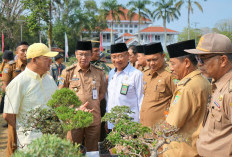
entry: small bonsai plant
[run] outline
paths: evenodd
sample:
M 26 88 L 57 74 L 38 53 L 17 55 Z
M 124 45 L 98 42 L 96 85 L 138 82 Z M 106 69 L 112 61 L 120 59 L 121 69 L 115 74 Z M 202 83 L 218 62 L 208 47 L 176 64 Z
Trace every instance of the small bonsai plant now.
M 82 156 L 79 145 L 73 145 L 71 142 L 60 138 L 55 135 L 44 134 L 42 137 L 35 140 L 30 144 L 28 146 L 26 150 L 20 150 L 15 152 L 13 156 L 14 157 L 49 157 L 47 156 L 56 157 L 80 157 Z
M 108 135 L 105 141 L 104 140 L 102 145 L 107 149 L 109 149 L 115 154 L 130 156 L 146 157 L 150 156 L 157 157 L 168 149 L 168 147 L 163 149 L 164 144 L 169 144 L 173 141 L 182 142 L 187 142 L 186 138 L 181 135 L 177 134 L 178 129 L 175 127 L 170 125 L 164 121 L 162 121 L 153 128 L 144 127 L 139 123 L 133 122 L 131 117 L 128 115 L 132 113 L 129 107 L 125 106 L 117 106 L 112 109 L 110 113 L 106 113 L 106 115 L 101 119 L 104 121 L 108 121 L 115 124 L 114 128 L 112 130 Z
M 81 128 L 89 126 L 93 121 L 93 117 L 92 113 L 86 112 L 79 110 L 79 108 L 82 103 L 73 91 L 67 88 L 63 88 L 59 90 L 58 90 L 52 95 L 52 99 L 49 100 L 47 104 L 48 107 L 44 108 L 37 108 L 30 111 L 23 119 L 25 119 L 26 120 L 21 123 L 24 125 L 24 131 L 26 135 L 27 131 L 36 130 L 40 131 L 44 134 L 57 134 L 61 137 L 63 136 L 64 132 L 77 128 Z

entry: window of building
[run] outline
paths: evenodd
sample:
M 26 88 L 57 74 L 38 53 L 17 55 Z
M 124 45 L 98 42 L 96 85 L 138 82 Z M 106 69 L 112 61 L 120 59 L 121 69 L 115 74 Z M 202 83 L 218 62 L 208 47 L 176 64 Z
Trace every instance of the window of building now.
M 123 33 L 123 30 L 120 30 L 120 33 Z
M 128 30 L 126 28 L 125 33 L 128 33 Z
M 133 26 L 134 25 L 130 24 L 130 28 L 133 28 Z
M 115 28 L 119 27 L 118 26 L 118 24 L 115 24 Z
M 137 28 L 137 24 L 133 26 L 135 27 L 136 28 Z
M 133 30 L 130 30 L 130 33 L 133 33 Z
M 124 25 L 120 24 L 120 28 L 123 28 L 123 26 Z
M 128 26 L 128 24 L 125 24 L 126 29 Z
M 160 40 L 160 35 L 155 35 L 155 40 Z

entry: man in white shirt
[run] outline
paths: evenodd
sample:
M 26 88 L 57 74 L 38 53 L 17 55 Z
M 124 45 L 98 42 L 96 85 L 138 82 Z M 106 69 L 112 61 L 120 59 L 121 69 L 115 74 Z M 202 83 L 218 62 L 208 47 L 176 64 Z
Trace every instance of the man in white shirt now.
M 139 116 L 143 95 L 143 76 L 142 72 L 133 67 L 129 64 L 129 55 L 128 50 L 125 43 L 116 43 L 118 44 L 111 45 L 111 58 L 112 62 L 115 67 L 115 68 L 111 70 L 109 74 L 108 85 L 108 95 L 107 108 L 107 112 L 110 112 L 113 107 L 118 106 L 129 106 L 130 108 L 134 113 L 135 114 L 130 115 L 134 120 L 135 122 L 139 122 Z M 114 125 L 110 123 L 108 123 L 108 129 L 113 129 Z

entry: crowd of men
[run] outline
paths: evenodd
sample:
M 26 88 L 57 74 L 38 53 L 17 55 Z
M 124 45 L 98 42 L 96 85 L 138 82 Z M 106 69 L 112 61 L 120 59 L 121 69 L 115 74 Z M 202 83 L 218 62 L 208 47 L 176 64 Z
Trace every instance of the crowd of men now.
M 195 45 L 195 40 L 189 40 L 172 44 L 167 46 L 167 50 L 170 57 L 169 64 L 166 63 L 165 56 L 161 43 L 152 43 L 144 45 L 132 46 L 128 48 L 125 43 L 111 44 L 111 61 L 115 68 L 111 69 L 101 60 L 99 47 L 99 43 L 95 41 L 78 41 L 76 47 L 75 55 L 78 61 L 69 67 L 62 65 L 62 56 L 55 52 L 51 52 L 45 44 L 37 43 L 30 45 L 23 43 L 16 48 L 17 60 L 12 62 L 8 62 L 3 71 L 3 89 L 6 90 L 3 116 L 8 123 L 8 140 L 7 153 L 9 157 L 16 148 L 25 149 L 30 142 L 35 139 L 41 137 L 42 133 L 33 131 L 29 132 L 27 136 L 22 133 L 23 127 L 20 123 L 22 119 L 22 115 L 27 114 L 28 111 L 37 107 L 45 107 L 52 94 L 57 90 L 63 88 L 68 88 L 74 91 L 83 103 L 81 109 L 86 110 L 93 113 L 94 121 L 89 127 L 70 130 L 67 134 L 67 139 L 75 143 L 84 143 L 88 151 L 96 151 L 98 142 L 104 139 L 106 135 L 114 126 L 114 124 L 101 124 L 101 118 L 105 112 L 110 112 L 113 107 L 122 105 L 129 106 L 134 113 L 130 115 L 134 121 L 140 123 L 144 126 L 153 127 L 160 121 L 164 121 L 170 125 L 178 128 L 177 134 L 184 134 L 189 140 L 189 144 L 184 143 L 173 142 L 168 145 L 168 150 L 162 155 L 175 157 L 184 156 L 227 157 L 232 156 L 232 44 L 229 38 L 220 34 L 207 34 L 202 36 L 196 48 Z M 55 57 L 55 63 L 51 64 L 51 57 Z

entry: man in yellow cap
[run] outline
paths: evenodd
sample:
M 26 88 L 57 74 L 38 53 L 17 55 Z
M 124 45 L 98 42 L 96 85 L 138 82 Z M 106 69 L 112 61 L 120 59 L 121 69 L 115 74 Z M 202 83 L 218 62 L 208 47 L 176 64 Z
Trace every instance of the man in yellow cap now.
M 36 43 L 29 46 L 26 56 L 28 64 L 23 72 L 19 74 L 16 78 L 11 81 L 6 88 L 5 104 L 4 111 L 4 118 L 12 127 L 16 128 L 16 130 L 18 141 L 18 148 L 21 149 L 28 145 L 33 140 L 37 138 L 41 137 L 42 133 L 40 132 L 30 131 L 27 136 L 22 132 L 23 128 L 21 124 L 22 118 L 29 110 L 34 109 L 38 107 L 45 106 L 53 93 L 57 90 L 57 86 L 51 76 L 46 73 L 49 71 L 51 62 L 51 57 L 54 57 L 59 53 L 55 52 L 50 52 L 49 48 L 45 45 L 41 43 Z
M 212 84 L 212 93 L 210 102 L 209 102 L 207 111 L 204 118 L 203 125 L 200 132 L 199 138 L 197 142 L 197 150 L 200 156 L 209 157 L 232 157 L 232 47 L 231 40 L 224 35 L 211 33 L 202 36 L 196 49 L 184 50 L 197 55 L 196 57 L 198 61 L 198 66 L 204 76 L 213 79 Z

